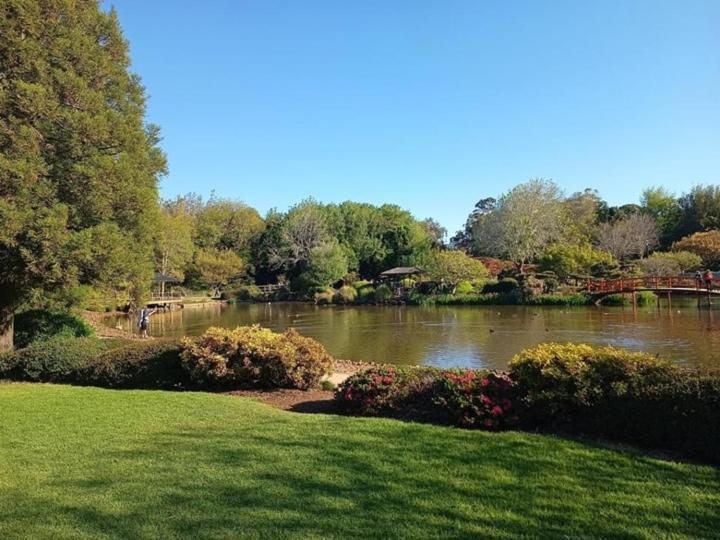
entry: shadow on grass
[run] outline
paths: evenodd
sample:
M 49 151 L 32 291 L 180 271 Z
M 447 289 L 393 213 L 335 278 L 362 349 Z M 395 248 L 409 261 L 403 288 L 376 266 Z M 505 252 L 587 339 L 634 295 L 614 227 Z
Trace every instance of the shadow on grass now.
M 543 437 L 510 433 L 488 434 L 386 421 L 339 418 L 327 416 L 299 417 L 276 412 L 255 422 L 168 430 L 123 448 L 103 452 L 86 478 L 59 478 L 52 483 L 52 491 L 62 493 L 62 502 L 31 493 L 18 494 L 25 509 L 39 519 L 52 514 L 61 521 L 69 521 L 87 536 L 108 535 L 122 538 L 155 536 L 212 537 L 424 537 L 653 537 L 664 536 L 711 537 L 720 531 L 719 498 L 705 499 L 703 494 L 716 492 L 720 486 L 718 471 L 688 476 L 679 465 L 602 450 L 587 445 Z

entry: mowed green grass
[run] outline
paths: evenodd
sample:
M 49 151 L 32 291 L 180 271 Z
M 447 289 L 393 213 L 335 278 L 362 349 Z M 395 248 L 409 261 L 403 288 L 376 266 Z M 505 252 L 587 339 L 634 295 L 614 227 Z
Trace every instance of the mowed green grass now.
M 720 469 L 669 462 L 550 437 L 516 433 L 495 434 L 383 420 L 286 413 L 249 400 L 220 395 L 150 391 L 116 391 L 65 386 L 0 383 L 0 538 L 239 538 L 327 538 L 548 537 L 707 538 L 720 536 Z

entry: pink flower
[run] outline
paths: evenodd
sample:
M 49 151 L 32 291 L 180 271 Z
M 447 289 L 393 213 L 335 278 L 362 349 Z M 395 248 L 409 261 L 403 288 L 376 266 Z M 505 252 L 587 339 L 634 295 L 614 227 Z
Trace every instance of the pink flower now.
M 498 407 L 497 405 L 493 407 L 490 412 L 493 416 L 499 416 L 503 414 L 503 410 L 499 405 Z
M 493 402 L 491 398 L 484 394 L 482 394 L 480 400 L 481 398 L 481 401 L 484 405 L 489 406 L 493 405 Z

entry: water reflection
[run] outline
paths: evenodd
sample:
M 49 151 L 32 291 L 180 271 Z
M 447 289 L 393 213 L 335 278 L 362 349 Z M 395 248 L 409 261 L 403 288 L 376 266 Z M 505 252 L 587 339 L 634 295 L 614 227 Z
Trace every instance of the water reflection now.
M 320 340 L 335 356 L 345 359 L 428 365 L 503 368 L 512 356 L 524 348 L 548 341 L 569 341 L 608 344 L 656 353 L 682 364 L 707 368 L 720 366 L 714 351 L 720 343 L 718 319 L 713 309 L 699 308 L 693 299 L 674 299 L 671 308 L 664 302 L 658 307 L 636 308 L 583 307 L 577 308 L 511 306 L 409 307 L 387 306 L 378 307 L 368 306 L 358 307 L 318 306 L 295 303 L 269 304 L 208 305 L 153 315 L 150 334 L 157 336 L 197 335 L 212 325 L 230 327 L 257 323 L 278 331 L 292 326 L 302 333 Z M 130 321 L 117 320 L 115 324 L 130 326 Z

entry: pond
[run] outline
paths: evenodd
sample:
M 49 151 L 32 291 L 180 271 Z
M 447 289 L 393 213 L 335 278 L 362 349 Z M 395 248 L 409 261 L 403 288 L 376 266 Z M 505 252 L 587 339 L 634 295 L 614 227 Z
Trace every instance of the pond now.
M 601 307 L 470 306 L 434 307 L 404 306 L 319 306 L 300 303 L 233 304 L 212 304 L 152 315 L 150 334 L 156 336 L 198 335 L 210 326 L 233 327 L 239 325 L 259 324 L 278 331 L 292 326 L 303 334 L 318 339 L 335 357 L 343 359 L 447 367 L 504 368 L 513 355 L 524 348 L 548 341 L 606 344 L 658 354 L 684 365 L 706 368 L 720 368 L 717 352 L 720 342 L 720 313 L 714 308 L 700 307 L 691 299 L 673 300 L 671 309 L 663 300 L 659 306 L 641 308 Z M 129 327 L 131 323 L 126 319 L 111 322 Z

